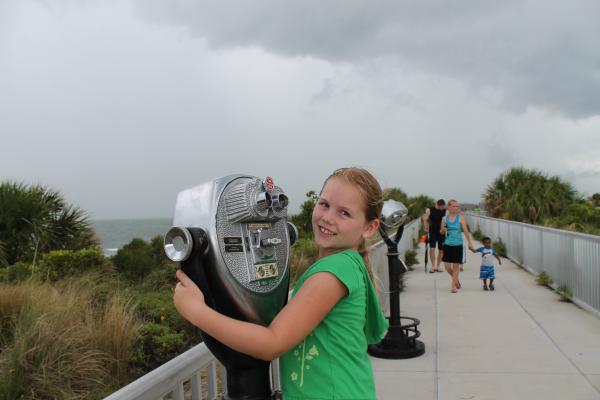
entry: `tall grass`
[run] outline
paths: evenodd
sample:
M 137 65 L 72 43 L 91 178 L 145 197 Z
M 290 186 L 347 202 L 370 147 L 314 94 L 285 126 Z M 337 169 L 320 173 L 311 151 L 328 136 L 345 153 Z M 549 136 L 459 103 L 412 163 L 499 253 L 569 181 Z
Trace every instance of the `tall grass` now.
M 140 324 L 135 318 L 133 307 L 113 294 L 99 299 L 89 280 L 79 279 L 64 281 L 59 285 L 27 281 L 17 286 L 0 285 L 0 315 L 3 340 L 0 355 L 0 399 L 88 399 L 101 398 L 122 382 L 126 374 L 126 363 L 129 352 L 135 342 Z

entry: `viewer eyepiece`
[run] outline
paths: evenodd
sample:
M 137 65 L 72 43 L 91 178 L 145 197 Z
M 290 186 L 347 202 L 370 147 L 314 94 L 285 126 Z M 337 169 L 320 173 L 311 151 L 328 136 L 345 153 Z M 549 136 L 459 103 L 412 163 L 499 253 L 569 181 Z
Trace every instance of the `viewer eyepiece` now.
M 193 242 L 191 234 L 187 229 L 179 227 L 172 227 L 165 236 L 164 241 L 164 249 L 166 254 L 169 259 L 175 262 L 179 262 L 187 260 L 191 253 L 193 248 Z

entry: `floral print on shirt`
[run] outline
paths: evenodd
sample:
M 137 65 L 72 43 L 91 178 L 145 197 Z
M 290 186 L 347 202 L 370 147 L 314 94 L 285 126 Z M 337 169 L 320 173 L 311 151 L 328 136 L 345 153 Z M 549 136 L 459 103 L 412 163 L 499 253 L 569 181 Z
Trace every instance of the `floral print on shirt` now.
M 292 381 L 297 383 L 299 387 L 302 387 L 304 383 L 304 377 L 305 371 L 310 370 L 311 366 L 311 361 L 320 355 L 317 346 L 313 345 L 307 351 L 307 338 L 313 336 L 311 334 L 301 342 L 296 348 L 293 353 L 297 360 L 299 364 L 298 366 L 300 370 L 299 373 L 293 370 L 290 377 Z

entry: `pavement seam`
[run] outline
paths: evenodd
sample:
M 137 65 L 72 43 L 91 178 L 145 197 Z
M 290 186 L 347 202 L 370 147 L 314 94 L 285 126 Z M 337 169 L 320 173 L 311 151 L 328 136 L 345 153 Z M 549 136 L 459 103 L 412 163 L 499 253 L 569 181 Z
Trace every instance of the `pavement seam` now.
M 435 350 L 436 356 L 435 354 L 434 369 L 434 381 L 435 399 L 439 400 L 439 376 L 438 372 L 439 364 L 439 327 L 440 329 L 439 320 L 438 293 L 437 280 L 438 279 L 434 279 L 434 303 L 436 319 L 436 337 Z
M 521 375 L 544 376 L 579 376 L 580 374 L 576 372 L 566 373 L 568 372 L 534 372 L 512 371 L 470 371 L 440 370 L 438 373 L 450 375 L 454 374 L 459 375 Z M 394 374 L 403 373 L 426 374 L 430 374 L 433 372 L 429 370 L 377 370 L 377 374 Z M 600 374 L 587 374 L 590 376 L 600 376 Z
M 529 312 L 508 287 L 504 284 L 502 284 L 503 289 L 507 291 L 510 295 L 517 303 L 526 314 L 530 317 L 556 348 L 569 362 L 576 370 L 595 391 L 600 394 L 600 389 L 595 386 L 586 375 L 574 362 L 560 347 L 547 331 L 546 331 L 542 325 L 534 316 L 531 312 Z
M 440 374 L 446 374 L 469 375 L 507 375 L 522 375 L 545 376 L 579 376 L 580 374 L 576 372 L 566 373 L 568 372 L 555 372 L 557 373 L 549 372 L 534 372 L 512 371 L 458 371 L 450 370 L 446 371 L 442 370 L 441 369 Z M 420 371 L 409 371 L 412 372 L 422 372 Z

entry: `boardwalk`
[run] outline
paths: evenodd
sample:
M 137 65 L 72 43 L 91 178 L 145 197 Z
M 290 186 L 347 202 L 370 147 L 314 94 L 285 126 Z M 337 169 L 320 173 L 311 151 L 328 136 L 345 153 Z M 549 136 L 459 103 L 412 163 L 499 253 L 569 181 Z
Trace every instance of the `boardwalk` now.
M 372 359 L 380 400 L 403 399 L 436 400 L 471 399 L 534 400 L 539 399 L 600 400 L 600 319 L 572 304 L 558 301 L 558 295 L 548 289 L 536 285 L 533 276 L 505 259 L 497 272 L 496 291 L 484 293 L 478 276 L 480 256 L 469 253 L 465 270 L 461 275 L 462 290 L 456 294 L 449 293 L 449 278 L 446 273 L 424 274 L 422 266 L 415 266 L 415 270 L 407 274 L 408 288 L 401 294 L 401 314 L 421 319 L 422 340 L 426 345 L 426 355 L 410 360 L 390 360 Z M 418 255 L 422 262 L 421 248 Z

